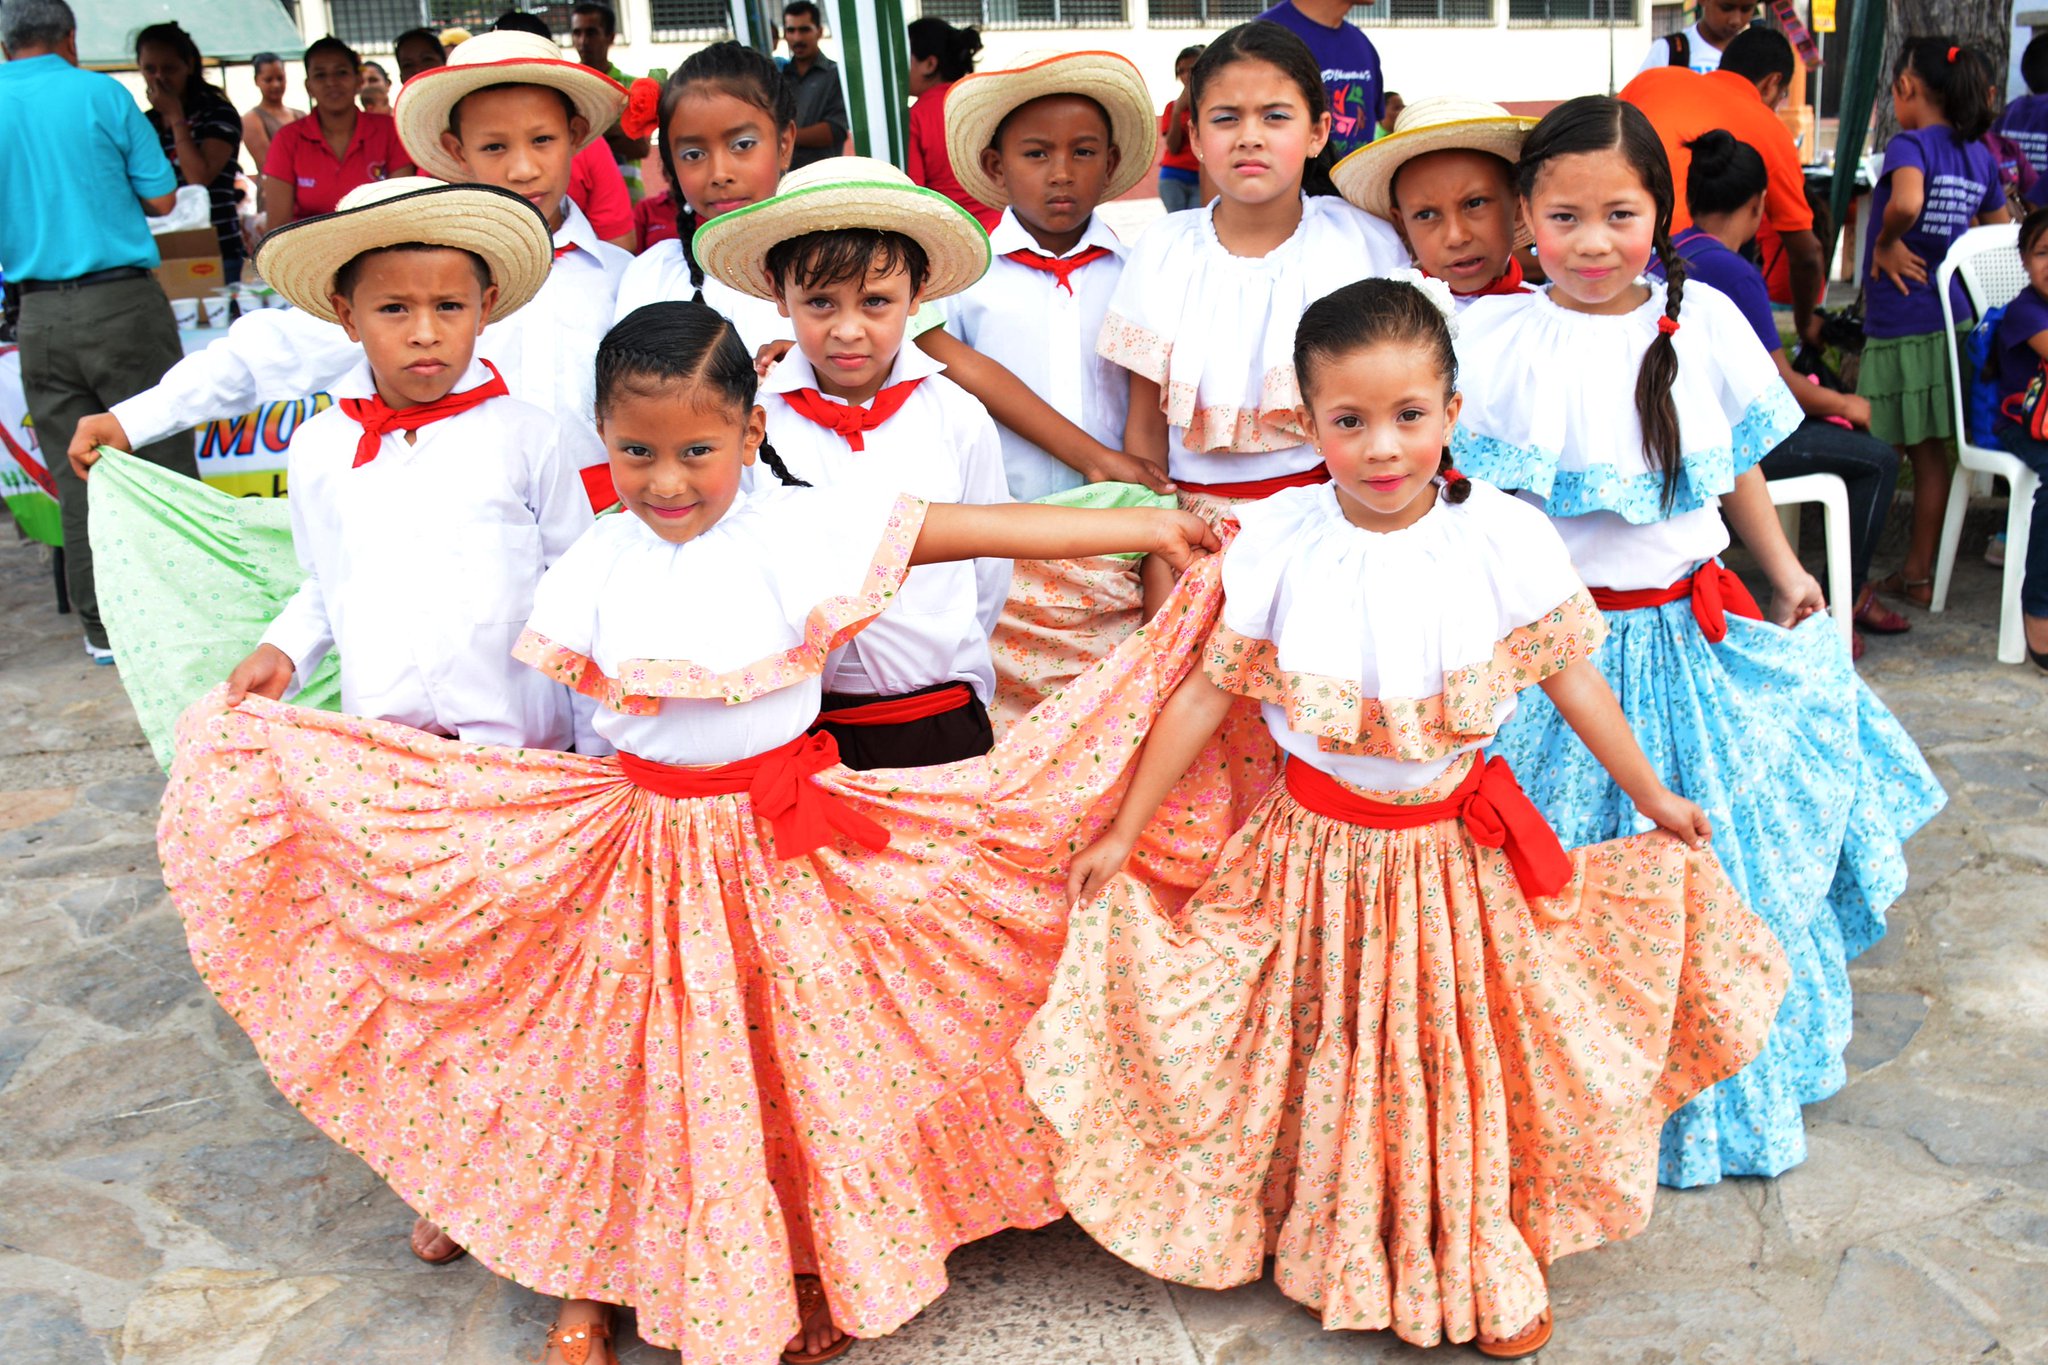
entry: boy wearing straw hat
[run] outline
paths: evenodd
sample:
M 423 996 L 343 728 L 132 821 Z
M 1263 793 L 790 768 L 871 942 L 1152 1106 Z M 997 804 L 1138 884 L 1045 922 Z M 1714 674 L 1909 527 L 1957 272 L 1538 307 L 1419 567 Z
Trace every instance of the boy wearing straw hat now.
M 228 681 L 231 704 L 250 692 L 273 699 L 309 677 L 330 650 L 340 651 L 343 710 L 474 742 L 562 750 L 595 745 L 595 734 L 579 724 L 569 691 L 515 662 L 511 655 L 542 573 L 593 521 L 551 416 L 510 396 L 495 366 L 476 352 L 485 323 L 527 307 L 548 276 L 551 248 L 545 219 L 529 202 L 507 191 L 408 177 L 363 186 L 345 196 L 338 212 L 299 221 L 270 235 L 257 257 L 265 279 L 296 307 L 339 328 L 357 349 L 357 363 L 330 386 L 337 402 L 295 429 L 288 450 L 292 531 L 306 580 Z
M 1480 296 L 1521 292 L 1527 287 L 1514 249 L 1527 238 L 1520 216 L 1514 169 L 1524 139 L 1537 120 L 1512 115 L 1498 104 L 1448 95 L 1417 101 L 1402 108 L 1392 133 L 1347 156 L 1331 173 L 1337 189 L 1349 202 L 1394 224 L 1423 273 L 1446 281 L 1460 310 Z
M 905 340 L 909 319 L 922 303 L 954 296 L 983 275 L 989 263 L 989 239 L 972 217 L 946 196 L 914 185 L 899 168 L 868 158 L 841 156 L 789 173 L 776 196 L 727 213 L 698 228 L 693 250 L 706 274 L 745 294 L 775 301 L 795 332 L 795 346 L 769 372 L 760 390 L 769 440 L 794 478 L 816 486 L 884 486 L 931 500 L 983 504 L 1009 501 L 997 428 L 981 404 L 941 373 L 945 366 Z M 843 763 L 855 769 L 942 764 L 985 753 L 994 745 L 987 707 L 995 685 L 988 640 L 1002 609 L 1011 574 L 1008 560 L 921 566 L 910 573 L 892 606 L 872 627 L 827 659 L 821 727 L 837 741 Z
M 614 295 L 631 255 L 602 240 L 567 193 L 574 155 L 616 121 L 626 102 L 626 92 L 607 76 L 565 58 L 553 41 L 505 30 L 477 35 L 454 52 L 447 65 L 420 72 L 400 89 L 393 106 L 400 136 L 422 175 L 497 187 L 523 198 L 543 214 L 552 237 L 552 266 L 537 296 L 513 320 L 495 321 L 478 348 L 498 367 L 513 395 L 555 414 L 562 428 L 563 448 L 585 475 L 594 505 L 613 501 L 592 411 L 594 375 L 590 359 L 611 321 Z M 234 324 L 228 336 L 174 366 L 157 386 L 81 423 L 71 449 L 74 465 L 89 465 L 95 444 L 121 447 L 250 410 L 264 402 L 325 390 L 360 361 L 361 352 L 338 327 L 303 309 L 251 313 Z

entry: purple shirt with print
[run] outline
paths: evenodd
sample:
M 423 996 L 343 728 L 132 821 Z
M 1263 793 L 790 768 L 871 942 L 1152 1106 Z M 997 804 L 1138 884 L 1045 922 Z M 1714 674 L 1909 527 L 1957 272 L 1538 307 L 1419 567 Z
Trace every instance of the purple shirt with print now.
M 2030 347 L 2033 337 L 2048 330 L 2048 301 L 2030 285 L 2022 289 L 2008 305 L 1999 323 L 1994 354 L 1998 373 L 1998 391 L 2001 397 L 2025 392 L 2041 363 L 2041 357 Z
M 1885 276 L 1865 281 L 1865 335 L 1878 340 L 1940 332 L 1945 324 L 1932 280 L 1952 241 L 1971 226 L 1973 217 L 2005 207 L 1998 169 L 1991 152 L 1979 141 L 1960 146 L 1951 128 L 1939 125 L 1896 134 L 1886 146 L 1882 178 L 1872 197 L 1866 233 L 1866 260 L 1872 255 L 1891 197 L 1893 172 L 1910 166 L 1921 171 L 1924 181 L 1924 204 L 1918 220 L 1904 233 L 1904 244 L 1925 263 L 1929 283 L 1911 284 L 1903 295 Z M 1952 301 L 1959 323 L 1969 315 L 1959 286 Z
M 2029 94 L 2009 102 L 1994 124 L 1994 131 L 2010 139 L 2019 146 L 2036 172 L 2048 171 L 2048 94 Z M 2026 198 L 2037 204 L 2048 198 L 2048 175 L 2041 175 Z
M 1321 71 L 1332 121 L 1331 143 L 1337 161 L 1372 140 L 1378 123 L 1384 115 L 1385 101 L 1381 63 L 1374 44 L 1355 26 L 1347 21 L 1333 29 L 1303 14 L 1290 0 L 1286 0 L 1258 16 L 1260 20 L 1278 23 L 1302 37 Z

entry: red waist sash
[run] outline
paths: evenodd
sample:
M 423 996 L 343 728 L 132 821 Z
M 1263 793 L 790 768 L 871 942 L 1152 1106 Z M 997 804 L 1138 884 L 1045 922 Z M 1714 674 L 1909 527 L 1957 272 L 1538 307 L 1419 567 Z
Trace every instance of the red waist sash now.
M 1555 896 L 1570 881 L 1572 865 L 1554 831 L 1522 790 L 1506 760 L 1496 757 L 1477 763 L 1450 796 L 1441 801 L 1412 804 L 1383 803 L 1362 796 L 1313 766 L 1291 756 L 1286 763 L 1285 778 L 1289 794 L 1302 806 L 1315 813 L 1363 827 L 1379 829 L 1409 829 L 1452 819 L 1461 821 L 1474 841 L 1482 846 L 1504 850 L 1524 895 Z
M 1329 482 L 1331 476 L 1326 465 L 1318 465 L 1311 469 L 1271 478 L 1239 482 L 1201 483 L 1177 479 L 1173 481 L 1179 489 L 1215 497 L 1252 500 L 1262 499 L 1287 488 L 1311 486 Z
M 617 755 L 625 776 L 640 788 L 664 797 L 689 798 L 747 793 L 757 814 L 768 820 L 773 832 L 774 855 L 786 860 L 830 843 L 836 832 L 873 851 L 890 843 L 888 831 L 812 781 L 813 775 L 840 762 L 837 744 L 829 734 L 810 733 L 762 754 L 725 764 L 700 768 L 664 764 L 623 752 Z
M 1717 562 L 1709 561 L 1687 576 L 1662 589 L 1619 591 L 1596 587 L 1589 590 L 1596 605 L 1603 611 L 1622 611 L 1663 605 L 1690 596 L 1696 620 L 1709 643 L 1720 643 L 1728 633 L 1727 617 L 1729 613 L 1760 621 L 1764 614 L 1738 575 Z
M 974 695 L 969 684 L 957 682 L 948 686 L 906 696 L 881 699 L 867 704 L 821 711 L 818 723 L 860 726 L 878 726 L 900 724 L 963 709 L 971 703 Z

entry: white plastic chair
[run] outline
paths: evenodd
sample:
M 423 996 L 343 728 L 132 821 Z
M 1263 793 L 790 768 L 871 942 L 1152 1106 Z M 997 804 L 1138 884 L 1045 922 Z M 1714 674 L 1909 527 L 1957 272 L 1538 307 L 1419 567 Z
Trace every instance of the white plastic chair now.
M 1968 441 L 1964 419 L 1968 378 L 1957 365 L 1952 374 L 1953 419 L 1960 464 L 1953 477 L 1936 563 L 1930 612 L 1944 611 L 1974 476 L 2006 480 L 2010 487 L 1997 656 L 1999 662 L 2017 664 L 2026 660 L 2020 597 L 2034 501 L 2041 480 L 2025 463 L 2001 449 L 1979 446 Z M 1956 325 L 1949 286 L 1957 277 L 1977 314 L 2008 303 L 2028 282 L 2017 251 L 2017 225 L 2003 224 L 1973 228 L 1956 238 L 1937 271 L 1935 283 L 1946 327 L 1952 334 Z
M 1851 583 L 1850 518 L 1846 482 L 1835 474 L 1817 473 L 1765 482 L 1772 502 L 1781 509 L 1781 520 L 1786 526 L 1787 538 L 1797 550 L 1797 504 L 1816 502 L 1822 504 L 1827 572 L 1827 594 L 1845 645 L 1853 641 L 1854 588 Z

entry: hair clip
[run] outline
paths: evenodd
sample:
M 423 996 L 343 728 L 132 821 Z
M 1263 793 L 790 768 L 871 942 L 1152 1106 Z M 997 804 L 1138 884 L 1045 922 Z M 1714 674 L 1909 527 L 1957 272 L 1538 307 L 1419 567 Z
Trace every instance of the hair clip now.
M 1680 329 L 1680 322 L 1676 319 L 1669 316 L 1663 316 L 1658 319 L 1657 326 L 1659 332 L 1667 337 L 1674 334 Z
M 1446 467 L 1441 472 L 1442 479 L 1448 484 L 1466 481 L 1466 476 L 1454 467 Z
M 1947 49 L 1946 60 L 1951 65 L 1957 61 L 1960 50 L 1958 46 L 1952 46 Z
M 628 137 L 638 139 L 653 134 L 659 126 L 659 106 L 662 89 L 661 83 L 647 77 L 641 77 L 630 83 L 628 104 L 620 120 L 621 131 Z

